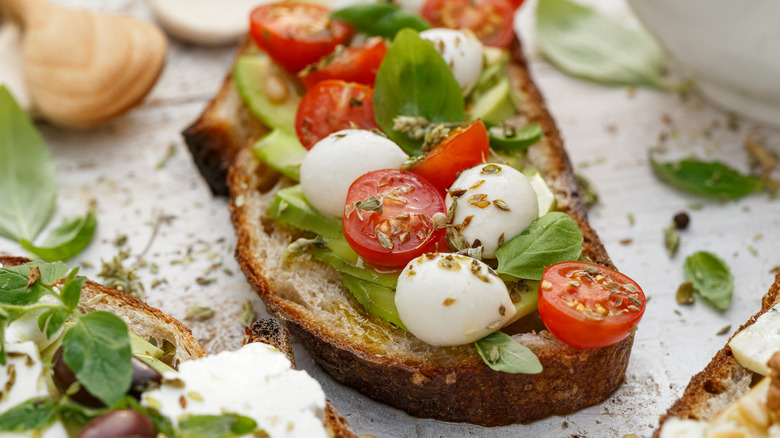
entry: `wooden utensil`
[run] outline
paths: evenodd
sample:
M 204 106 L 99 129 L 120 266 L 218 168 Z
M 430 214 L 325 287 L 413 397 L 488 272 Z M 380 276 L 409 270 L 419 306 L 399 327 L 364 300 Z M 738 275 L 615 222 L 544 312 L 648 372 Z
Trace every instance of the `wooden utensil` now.
M 43 117 L 56 124 L 76 128 L 88 128 L 110 121 L 140 103 L 155 83 L 164 66 L 168 40 L 156 25 L 131 18 L 87 11 L 70 9 L 50 4 L 43 0 L 0 0 L 0 5 L 23 27 L 22 52 L 24 76 L 36 110 Z

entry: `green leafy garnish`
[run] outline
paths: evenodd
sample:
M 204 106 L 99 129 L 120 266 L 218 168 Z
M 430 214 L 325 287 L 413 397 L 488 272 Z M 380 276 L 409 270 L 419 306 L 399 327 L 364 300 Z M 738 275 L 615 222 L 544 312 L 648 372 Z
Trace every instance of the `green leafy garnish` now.
M 358 31 L 370 35 L 376 35 L 391 39 L 403 28 L 410 28 L 420 32 L 430 28 L 429 24 L 417 14 L 409 12 L 387 3 L 374 3 L 372 4 L 359 4 L 340 9 L 331 13 L 330 18 L 347 22 Z
M 28 116 L 18 105 L 5 87 L 0 85 L 0 206 L 0 236 L 19 242 L 26 249 L 42 259 L 51 261 L 68 259 L 80 252 L 91 242 L 96 224 L 94 212 L 90 211 L 85 217 L 68 222 L 53 230 L 43 244 L 36 246 L 33 242 L 50 219 L 54 208 L 57 190 L 56 185 L 54 164 L 43 140 Z
M 661 163 L 657 161 L 650 154 L 649 159 L 653 171 L 658 178 L 671 186 L 697 195 L 724 200 L 734 200 L 763 190 L 763 184 L 760 178 L 744 175 L 724 164 L 719 162 L 707 162 L 691 159 L 686 159 L 676 162 Z
M 609 85 L 636 86 L 644 86 L 670 90 L 680 89 L 680 85 L 671 84 L 664 79 L 664 55 L 661 49 L 647 33 L 625 27 L 616 20 L 602 15 L 592 9 L 567 0 L 540 0 L 536 10 L 537 40 L 542 54 L 553 64 L 567 74 Z
M 0 236 L 17 241 L 24 239 L 33 241 L 49 220 L 55 205 L 56 192 L 55 169 L 50 155 L 42 138 L 28 116 L 17 104 L 5 86 L 0 86 L 0 206 Z
M 479 355 L 483 360 L 491 369 L 508 373 L 537 374 L 541 372 L 543 368 L 538 358 L 530 349 L 519 343 L 503 332 L 497 331 L 475 342 L 475 346 Z
M 51 231 L 46 240 L 39 246 L 33 245 L 28 239 L 22 239 L 20 243 L 22 247 L 44 260 L 51 261 L 70 259 L 87 247 L 93 238 L 97 223 L 94 211 L 90 210 L 85 217 L 77 218 L 65 223 Z
M 731 301 L 733 290 L 733 277 L 727 264 L 713 253 L 702 251 L 689 256 L 685 261 L 684 268 L 686 279 L 692 283 L 695 291 L 699 296 L 718 310 L 726 310 L 729 306 Z
M 79 317 L 63 337 L 63 359 L 82 385 L 93 395 L 109 406 L 122 399 L 130 387 L 132 374 L 131 349 L 127 326 L 120 318 L 110 312 L 96 311 Z
M 465 117 L 464 104 L 461 89 L 450 68 L 432 45 L 419 37 L 416 31 L 409 29 L 403 29 L 398 33 L 390 46 L 377 74 L 373 101 L 376 121 L 380 128 L 408 154 L 420 155 L 423 139 L 414 140 L 406 133 L 394 129 L 394 119 L 399 116 L 422 117 L 431 123 L 454 122 L 463 122 Z
M 562 261 L 577 260 L 580 256 L 583 240 L 582 233 L 574 220 L 566 214 L 561 212 L 550 212 L 540 218 L 520 234 L 499 248 L 495 253 L 499 263 L 496 271 L 501 274 L 507 274 L 517 278 L 533 280 L 540 280 L 544 269 L 548 266 Z
M 257 428 L 257 423 L 251 418 L 234 414 L 225 414 L 221 415 L 191 415 L 179 420 L 178 437 L 185 438 L 229 438 L 236 437 L 251 433 Z
M 540 125 L 536 124 L 530 124 L 521 129 L 516 129 L 504 126 L 496 126 L 492 127 L 488 130 L 490 145 L 494 150 L 503 151 L 524 151 L 529 147 L 542 139 L 544 135 Z
M 0 415 L 0 430 L 8 432 L 22 432 L 44 428 L 50 425 L 56 420 L 57 412 L 57 401 L 50 398 L 33 398 L 13 407 Z

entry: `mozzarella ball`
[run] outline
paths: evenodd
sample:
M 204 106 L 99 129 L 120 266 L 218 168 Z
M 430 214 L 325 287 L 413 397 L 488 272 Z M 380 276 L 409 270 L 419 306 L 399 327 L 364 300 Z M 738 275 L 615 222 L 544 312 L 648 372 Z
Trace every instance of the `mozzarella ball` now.
M 316 143 L 303 159 L 300 169 L 300 180 L 303 192 L 307 200 L 321 213 L 342 218 L 349 186 L 359 177 L 371 171 L 385 169 L 399 169 L 408 156 L 399 146 L 385 137 L 367 130 L 347 129 L 332 134 Z
M 483 68 L 483 48 L 481 42 L 472 34 L 457 30 L 442 28 L 434 28 L 419 33 L 420 37 L 432 43 L 451 69 L 462 90 L 464 96 L 469 94 L 475 86 Z
M 426 254 L 409 262 L 398 278 L 395 302 L 401 320 L 411 333 L 427 343 L 438 346 L 453 346 L 471 343 L 497 330 L 513 317 L 516 310 L 510 298 L 506 285 L 486 264 L 470 257 L 456 254 Z
M 453 195 L 457 196 L 457 204 L 454 210 L 453 225 L 457 226 L 469 246 L 483 246 L 483 258 L 494 258 L 498 247 L 521 233 L 538 218 L 538 208 L 537 196 L 525 175 L 510 166 L 491 163 L 482 164 L 463 171 L 450 188 L 445 200 L 448 211 L 453 203 Z

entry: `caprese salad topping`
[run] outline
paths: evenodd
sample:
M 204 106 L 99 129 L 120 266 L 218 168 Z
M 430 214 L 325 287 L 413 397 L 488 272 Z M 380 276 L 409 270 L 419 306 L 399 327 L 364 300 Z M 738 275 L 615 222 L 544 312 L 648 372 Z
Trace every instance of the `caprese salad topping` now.
M 331 12 L 319 6 L 287 2 L 263 6 L 252 12 L 252 36 L 263 53 L 251 55 L 267 61 L 242 62 L 256 67 L 255 74 L 276 75 L 286 81 L 290 99 L 272 101 L 249 75 L 237 65 L 234 76 L 245 102 L 273 131 L 254 146 L 258 157 L 300 185 L 279 190 L 267 214 L 275 220 L 310 232 L 318 237 L 292 242 L 286 256 L 303 251 L 343 272 L 343 284 L 364 308 L 433 345 L 452 346 L 472 343 L 488 365 L 501 371 L 534 373 L 542 370 L 535 356 L 499 330 L 538 309 L 549 330 L 564 342 L 579 348 L 599 348 L 625 338 L 644 311 L 644 297 L 637 285 L 623 275 L 579 260 L 584 237 L 574 219 L 555 209 L 555 197 L 540 174 L 525 164 L 525 149 L 542 138 L 541 129 L 517 115 L 514 96 L 506 75 L 507 51 L 486 46 L 507 46 L 512 38 L 513 7 L 505 0 L 462 2 L 458 0 L 426 0 L 420 17 L 387 4 L 363 4 Z M 537 365 L 507 365 L 501 351 L 532 356 Z M 573 274 L 561 274 L 563 267 L 576 267 Z

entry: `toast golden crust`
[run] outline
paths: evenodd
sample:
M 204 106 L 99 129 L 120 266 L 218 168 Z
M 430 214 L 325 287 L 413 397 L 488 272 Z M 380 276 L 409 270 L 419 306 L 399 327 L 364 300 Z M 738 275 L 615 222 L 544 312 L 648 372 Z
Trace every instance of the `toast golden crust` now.
M 336 379 L 376 399 L 417 416 L 489 426 L 531 422 L 551 415 L 564 415 L 602 401 L 623 381 L 634 336 L 606 348 L 590 350 L 572 348 L 556 339 L 540 326 L 514 336 L 536 353 L 545 369 L 538 375 L 509 374 L 493 371 L 482 362 L 472 346 L 441 348 L 430 346 L 386 322 L 364 312 L 360 305 L 339 284 L 339 273 L 312 260 L 295 261 L 290 268 L 280 265 L 281 253 L 293 237 L 263 217 L 272 195 L 264 192 L 275 184 L 285 184 L 276 174 L 256 159 L 248 148 L 239 148 L 227 175 L 231 198 L 231 216 L 237 235 L 236 257 L 247 278 L 269 309 L 305 346 L 317 363 Z M 588 223 L 579 190 L 557 129 L 530 77 L 519 40 L 511 46 L 512 58 L 509 74 L 511 84 L 525 96 L 522 111 L 532 123 L 539 123 L 547 139 L 531 147 L 527 160 L 541 171 L 557 198 L 558 209 L 572 216 L 584 234 L 583 253 L 595 262 L 608 267 L 612 264 L 595 232 Z
M 677 417 L 683 419 L 708 420 L 743 394 L 748 391 L 753 380 L 753 372 L 743 367 L 735 358 L 727 341 L 726 345 L 720 350 L 715 355 L 704 369 L 692 377 L 682 396 L 660 417 L 658 429 L 654 432 L 654 437 L 658 437 L 662 426 L 671 417 Z M 775 281 L 763 298 L 761 309 L 729 337 L 729 341 L 738 333 L 754 323 L 757 319 L 771 308 L 780 302 L 780 268 L 776 268 L 775 273 Z

